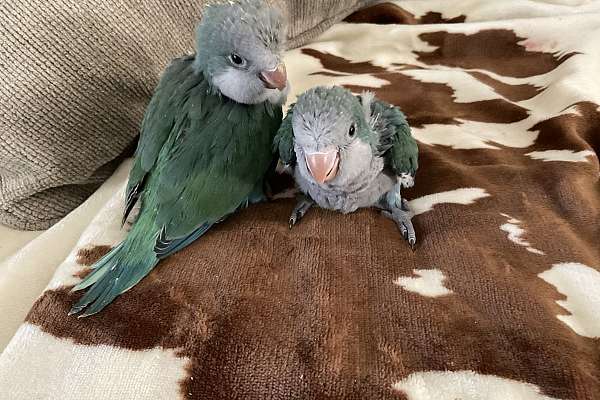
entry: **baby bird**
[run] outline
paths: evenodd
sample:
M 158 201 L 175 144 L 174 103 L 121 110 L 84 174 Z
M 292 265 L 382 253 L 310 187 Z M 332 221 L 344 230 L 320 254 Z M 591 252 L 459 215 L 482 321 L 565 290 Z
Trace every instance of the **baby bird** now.
M 388 217 L 395 221 L 405 239 L 414 250 L 416 237 L 407 201 L 401 197 L 400 188 L 413 186 L 418 164 L 418 147 L 404 115 L 397 107 L 376 99 L 372 93 L 366 92 L 357 97 L 348 90 L 341 87 L 315 87 L 302 94 L 290 108 L 274 140 L 274 148 L 285 165 L 292 168 L 294 178 L 302 194 L 289 220 L 290 230 L 315 203 L 322 208 L 348 213 L 364 207 L 374 207 L 379 209 Z

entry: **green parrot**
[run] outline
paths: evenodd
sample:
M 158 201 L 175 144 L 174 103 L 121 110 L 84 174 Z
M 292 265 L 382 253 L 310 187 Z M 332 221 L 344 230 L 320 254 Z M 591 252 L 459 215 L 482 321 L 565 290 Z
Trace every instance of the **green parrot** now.
M 272 141 L 282 119 L 282 106 L 290 89 L 282 59 L 286 29 L 282 14 L 258 0 L 238 0 L 207 6 L 196 33 L 196 55 L 176 59 L 166 69 L 147 108 L 141 127 L 141 134 L 126 191 L 124 222 L 135 205 L 139 203 L 139 214 L 126 238 L 93 266 L 90 274 L 72 290 L 88 289 L 68 313 L 83 317 L 98 313 L 118 296 L 138 283 L 163 259 L 187 246 L 205 233 L 213 226 L 241 207 L 263 199 L 263 178 L 273 164 Z
M 364 207 L 375 207 L 382 210 L 385 215 L 395 221 L 404 237 L 413 249 L 416 243 L 416 236 L 408 203 L 400 194 L 401 187 L 412 187 L 418 167 L 418 147 L 403 113 L 396 107 L 376 99 L 370 91 L 356 97 L 348 90 L 341 87 L 316 87 L 302 94 L 290 108 L 274 140 L 274 150 L 285 165 L 293 169 L 294 178 L 302 194 L 289 220 L 291 229 L 315 203 L 324 208 L 348 213 Z

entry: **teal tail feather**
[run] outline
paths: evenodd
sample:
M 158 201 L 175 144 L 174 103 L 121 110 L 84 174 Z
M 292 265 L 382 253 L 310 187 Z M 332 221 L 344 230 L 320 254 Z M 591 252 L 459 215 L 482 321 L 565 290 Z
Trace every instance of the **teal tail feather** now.
M 160 260 L 164 259 L 186 247 L 205 234 L 213 225 L 213 223 L 205 223 L 188 235 L 178 239 L 168 240 L 163 238 L 164 231 L 161 231 L 154 247 L 154 252 Z
M 147 275 L 156 266 L 159 261 L 152 249 L 154 244 L 151 238 L 147 244 L 131 235 L 92 266 L 92 271 L 84 280 L 74 287 L 72 291 L 88 289 L 78 302 L 69 310 L 69 315 L 78 314 L 78 317 L 85 317 L 98 313 L 109 304 L 118 296 L 131 288 Z

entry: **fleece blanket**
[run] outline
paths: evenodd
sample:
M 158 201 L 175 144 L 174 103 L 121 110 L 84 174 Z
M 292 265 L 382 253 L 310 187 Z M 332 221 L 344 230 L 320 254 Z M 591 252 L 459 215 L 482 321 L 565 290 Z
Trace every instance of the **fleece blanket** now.
M 295 95 L 317 84 L 341 84 L 358 93 L 366 89 L 404 109 L 420 147 L 420 168 L 415 187 L 407 192 L 420 244 L 412 253 L 392 222 L 371 209 L 345 215 L 314 209 L 291 232 L 286 222 L 295 201 L 282 192 L 278 200 L 253 206 L 228 219 L 188 248 L 161 263 L 152 274 L 96 316 L 80 320 L 66 314 L 79 295 L 69 292 L 91 265 L 125 235 L 118 225 L 124 200 L 122 186 L 91 223 L 0 356 L 0 391 L 3 399 L 313 399 L 503 400 L 600 399 L 600 195 L 598 154 L 600 150 L 600 5 L 596 2 L 484 2 L 392 1 L 359 12 L 326 32 L 313 43 L 288 53 L 286 60 Z

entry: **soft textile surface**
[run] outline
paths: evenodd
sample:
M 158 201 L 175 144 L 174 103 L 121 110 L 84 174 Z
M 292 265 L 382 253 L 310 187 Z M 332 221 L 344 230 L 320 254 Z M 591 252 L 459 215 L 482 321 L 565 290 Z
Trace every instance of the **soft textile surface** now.
M 206 0 L 161 1 L 157 0 L 104 0 L 100 1 L 44 0 L 2 2 L 0 9 L 0 50 L 0 182 L 0 223 L 21 229 L 46 229 L 86 199 L 114 170 L 121 155 L 130 153 L 146 105 L 162 71 L 171 59 L 193 50 L 193 31 Z M 289 17 L 289 46 L 295 47 L 306 42 L 371 0 L 271 0 Z
M 346 216 L 314 209 L 290 232 L 286 222 L 294 203 L 290 198 L 254 206 L 225 221 L 199 241 L 159 265 L 151 275 L 96 316 L 81 320 L 65 315 L 79 295 L 69 291 L 92 264 L 125 234 L 118 229 L 123 200 L 121 189 L 94 220 L 35 305 L 0 358 L 0 392 L 12 399 L 50 398 L 73 399 L 320 399 L 497 400 L 600 399 L 600 194 L 598 153 L 600 149 L 600 4 L 573 5 L 519 1 L 496 10 L 496 2 L 395 2 L 359 13 L 350 19 L 384 24 L 338 24 L 308 46 L 288 53 L 287 60 L 295 93 L 317 84 L 341 83 L 355 91 L 372 90 L 381 98 L 403 107 L 421 147 L 420 169 L 415 188 L 404 193 L 409 197 L 420 242 L 413 254 L 391 222 L 371 209 Z
M 11 256 L 0 261 L 0 353 L 4 350 L 36 300 L 52 278 L 57 268 L 69 254 L 91 222 L 122 185 L 127 176 L 130 167 L 131 159 L 122 164 L 116 172 L 89 198 L 80 206 L 60 221 L 21 248 Z M 2 241 L 14 239 L 13 232 L 1 237 Z M 22 233 L 39 233 L 37 232 L 18 232 Z
M 25 231 L 13 229 L 3 225 L 0 225 L 0 237 L 3 239 L 0 243 L 0 263 L 17 251 L 37 236 L 42 232 L 36 231 Z

